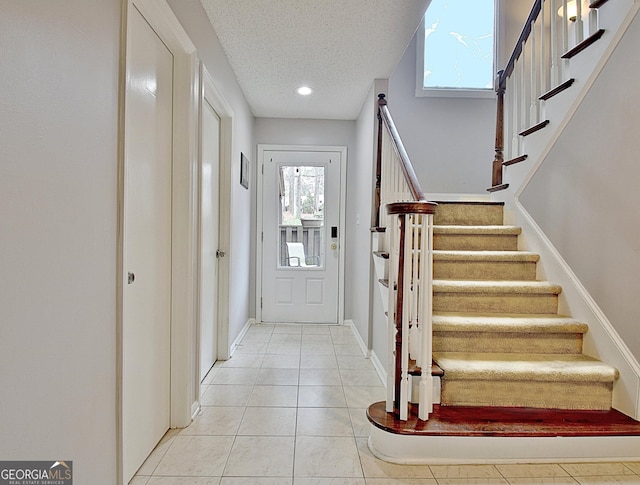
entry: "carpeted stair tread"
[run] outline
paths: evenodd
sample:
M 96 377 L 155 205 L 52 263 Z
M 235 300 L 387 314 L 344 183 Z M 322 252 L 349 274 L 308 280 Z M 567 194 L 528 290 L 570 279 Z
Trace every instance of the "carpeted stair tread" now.
M 572 318 L 559 315 L 541 314 L 502 314 L 480 313 L 456 313 L 442 312 L 433 314 L 433 325 L 434 331 L 443 332 L 485 332 L 508 333 L 557 333 L 583 334 L 588 331 L 588 326 Z
M 540 258 L 538 254 L 530 252 L 520 251 L 494 251 L 490 250 L 476 251 L 440 250 L 433 250 L 433 257 L 434 261 L 459 261 L 474 262 L 479 261 L 502 262 L 515 262 L 524 261 L 537 262 Z
M 613 383 L 619 376 L 617 369 L 598 360 L 582 354 L 545 354 L 473 353 L 442 352 L 434 354 L 434 359 L 438 366 L 444 370 L 444 380 L 505 381 L 555 382 L 598 382 Z
M 544 294 L 557 295 L 561 293 L 562 289 L 560 285 L 545 281 L 493 281 L 471 280 L 433 280 L 433 289 L 435 293 L 467 293 L 488 295 L 495 294 L 512 294 L 516 295 L 529 294 Z

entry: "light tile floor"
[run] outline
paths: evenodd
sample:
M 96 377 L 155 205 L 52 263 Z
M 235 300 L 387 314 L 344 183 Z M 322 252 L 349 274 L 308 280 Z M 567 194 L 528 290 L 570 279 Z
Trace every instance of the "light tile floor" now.
M 370 404 L 385 399 L 385 391 L 370 361 L 364 358 L 350 327 L 315 325 L 259 325 L 251 326 L 231 360 L 216 363 L 205 379 L 202 388 L 202 412 L 187 429 L 169 431 L 139 470 L 130 484 L 199 485 L 384 485 L 507 484 L 518 485 L 551 484 L 561 485 L 640 484 L 640 463 L 546 464 L 527 465 L 495 464 L 472 465 L 402 466 L 377 460 L 367 448 L 369 425 L 364 412 Z

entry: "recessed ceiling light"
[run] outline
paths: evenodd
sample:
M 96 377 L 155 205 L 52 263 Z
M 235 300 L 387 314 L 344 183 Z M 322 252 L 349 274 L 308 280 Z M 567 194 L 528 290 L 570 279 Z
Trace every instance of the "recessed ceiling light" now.
M 303 96 L 307 96 L 313 93 L 313 91 L 310 87 L 306 86 L 302 86 L 296 89 L 296 93 Z

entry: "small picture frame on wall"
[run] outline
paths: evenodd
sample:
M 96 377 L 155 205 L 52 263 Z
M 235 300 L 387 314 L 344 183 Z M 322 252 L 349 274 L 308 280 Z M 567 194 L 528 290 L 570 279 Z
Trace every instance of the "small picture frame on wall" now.
M 250 163 L 248 158 L 241 152 L 240 175 L 240 181 L 241 185 L 247 189 L 249 188 L 249 175 Z

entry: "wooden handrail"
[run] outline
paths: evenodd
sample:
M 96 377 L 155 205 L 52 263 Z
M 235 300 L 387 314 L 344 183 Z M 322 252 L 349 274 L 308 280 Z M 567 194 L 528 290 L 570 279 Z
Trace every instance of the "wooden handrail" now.
M 438 206 L 438 204 L 434 202 L 430 202 L 423 200 L 419 201 L 411 202 L 401 202 L 391 203 L 387 205 L 387 214 L 435 214 Z
M 492 165 L 492 184 L 488 191 L 491 192 L 507 188 L 509 184 L 503 184 L 504 142 L 504 102 L 507 80 L 514 70 L 517 60 L 522 54 L 524 46 L 531 34 L 534 23 L 542 11 L 544 0 L 535 0 L 510 57 L 504 69 L 497 72 L 495 86 L 497 97 L 496 128 L 495 141 L 495 156 Z
M 529 37 L 531 33 L 533 23 L 538 17 L 542 9 L 543 0 L 535 0 L 527 19 L 510 57 L 504 69 L 500 72 L 496 89 L 505 88 L 506 80 L 512 73 L 518 58 L 521 55 L 523 46 L 526 41 Z
M 495 87 L 497 98 L 497 109 L 495 147 L 495 155 L 492 166 L 492 185 L 487 191 L 493 192 L 507 188 L 509 184 L 503 183 L 503 167 L 510 164 L 504 162 L 504 157 L 515 160 L 526 154 L 520 152 L 524 146 L 522 138 L 542 129 L 550 123 L 544 117 L 544 102 L 571 86 L 574 80 L 568 79 L 569 69 L 568 60 L 599 39 L 604 33 L 604 29 L 598 29 L 598 8 L 607 0 L 593 0 L 585 11 L 581 8 L 582 2 L 577 2 L 575 15 L 569 17 L 568 0 L 533 0 L 532 6 L 505 67 L 497 73 Z M 585 39 L 585 27 L 589 34 Z M 570 42 L 575 44 L 570 48 Z
M 389 131 L 393 142 L 394 149 L 400 158 L 402 170 L 414 200 L 427 200 L 421 187 L 398 132 L 389 112 L 386 99 L 384 94 L 379 94 L 378 98 L 379 114 L 378 112 L 380 127 L 383 122 Z M 380 160 L 381 158 L 381 144 L 382 136 L 378 137 L 378 154 Z M 379 133 L 382 131 L 379 127 Z
M 510 159 L 524 155 L 520 150 L 523 145 L 521 138 L 535 132 L 549 124 L 542 116 L 545 111 L 542 103 L 570 86 L 573 81 L 565 79 L 568 68 L 567 59 L 598 39 L 604 31 L 590 32 L 588 39 L 584 38 L 584 21 L 581 8 L 581 2 L 577 2 L 577 11 L 575 16 L 569 17 L 568 0 L 533 0 L 533 4 L 505 67 L 496 74 L 495 89 L 498 98 L 496 122 L 495 154 L 491 171 L 491 186 L 488 191 L 493 192 L 507 188 L 509 184 L 502 183 L 505 151 Z M 588 27 L 590 31 L 597 26 L 597 11 L 594 6 L 601 5 L 600 0 L 596 0 L 590 6 Z M 569 44 L 569 24 L 573 25 L 571 31 L 576 45 L 567 51 Z M 556 10 L 559 3 L 561 10 Z

